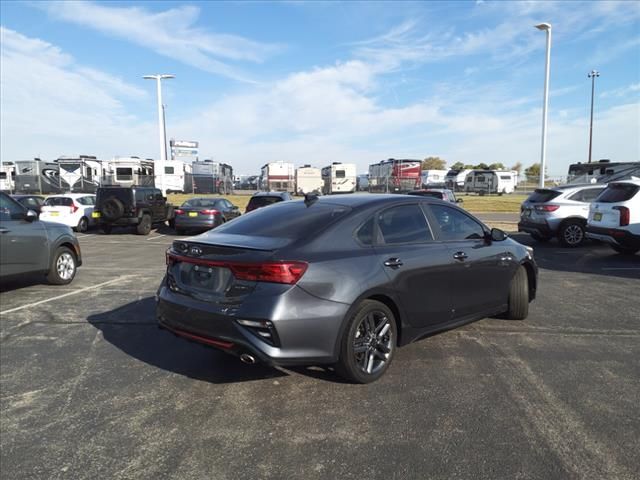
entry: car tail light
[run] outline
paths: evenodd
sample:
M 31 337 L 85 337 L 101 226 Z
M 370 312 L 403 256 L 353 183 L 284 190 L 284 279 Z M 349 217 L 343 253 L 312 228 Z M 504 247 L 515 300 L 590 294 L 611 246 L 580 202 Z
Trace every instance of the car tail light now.
M 219 213 L 219 211 L 214 209 L 207 209 L 200 211 L 200 214 L 207 215 L 215 215 Z
M 236 279 L 241 280 L 287 284 L 292 285 L 297 283 L 304 274 L 308 266 L 307 262 L 291 261 L 287 261 L 256 263 L 225 262 L 215 261 L 178 255 L 167 251 L 166 256 L 166 262 L 169 267 L 178 262 L 182 262 L 211 267 L 229 268 Z
M 558 205 L 538 205 L 534 206 L 535 210 L 545 212 L 553 212 L 559 209 L 561 207 Z
M 630 212 L 629 208 L 622 206 L 615 206 L 611 208 L 615 209 L 613 210 L 617 210 L 620 212 L 620 216 L 619 225 L 622 226 L 628 226 L 630 222 Z
M 183 215 L 185 213 L 184 210 L 178 209 L 177 209 L 173 212 L 177 215 Z
M 74 203 L 73 203 L 70 208 L 71 208 L 71 213 L 75 213 L 78 209 L 79 207 Z

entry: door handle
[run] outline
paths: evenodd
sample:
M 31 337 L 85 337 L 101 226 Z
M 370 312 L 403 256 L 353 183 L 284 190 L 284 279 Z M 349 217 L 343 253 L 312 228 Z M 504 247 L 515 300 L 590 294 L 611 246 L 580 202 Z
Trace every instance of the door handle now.
M 460 252 L 456 252 L 453 256 L 454 259 L 458 260 L 463 261 L 468 258 L 468 256 L 465 252 L 459 251 Z
M 390 258 L 384 262 L 384 265 L 388 267 L 398 267 L 403 265 L 403 262 L 398 258 Z

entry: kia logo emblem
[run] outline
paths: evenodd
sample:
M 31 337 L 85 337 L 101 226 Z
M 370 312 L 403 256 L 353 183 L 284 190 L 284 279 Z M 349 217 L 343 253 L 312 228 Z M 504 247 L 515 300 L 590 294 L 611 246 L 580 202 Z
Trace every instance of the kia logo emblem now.
M 190 251 L 190 254 L 194 256 L 199 256 L 203 253 L 201 248 L 196 246 L 192 246 L 189 251 Z

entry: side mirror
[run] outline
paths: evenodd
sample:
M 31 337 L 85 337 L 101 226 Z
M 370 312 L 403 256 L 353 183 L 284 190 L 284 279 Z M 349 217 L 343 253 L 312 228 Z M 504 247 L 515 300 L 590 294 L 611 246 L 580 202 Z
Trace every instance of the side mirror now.
M 32 222 L 38 219 L 38 214 L 33 210 L 29 209 L 26 213 L 24 217 L 25 220 L 29 222 Z
M 457 198 L 456 201 L 456 203 L 462 203 L 465 201 L 461 198 Z
M 509 236 L 505 232 L 497 228 L 492 228 L 490 234 L 492 240 L 495 241 L 503 241 Z

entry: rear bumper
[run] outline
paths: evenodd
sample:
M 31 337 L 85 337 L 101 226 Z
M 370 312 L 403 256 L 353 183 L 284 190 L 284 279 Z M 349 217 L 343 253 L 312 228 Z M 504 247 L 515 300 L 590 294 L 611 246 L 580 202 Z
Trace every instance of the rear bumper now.
M 264 364 L 285 366 L 334 363 L 337 359 L 336 342 L 349 305 L 320 299 L 310 295 L 298 287 L 292 287 L 278 295 L 272 296 L 256 291 L 239 306 L 229 306 L 201 301 L 170 290 L 165 280 L 158 291 L 156 310 L 158 325 L 181 337 L 206 345 L 237 356 L 248 353 Z M 238 323 L 238 319 L 264 321 L 269 320 L 273 325 L 277 341 L 271 344 L 264 340 L 253 330 Z M 264 291 L 277 290 L 271 285 L 266 285 Z
M 217 218 L 195 218 L 185 217 L 184 215 L 180 215 L 175 217 L 174 222 L 175 228 L 186 229 L 210 229 L 220 225 L 222 222 L 222 220 Z
M 640 235 L 636 235 L 626 230 L 621 229 L 596 227 L 588 225 L 586 229 L 586 237 L 592 239 L 615 245 L 631 248 L 640 248 Z
M 554 235 L 554 232 L 551 228 L 547 223 L 539 223 L 524 219 L 521 218 L 520 222 L 518 224 L 518 232 L 525 232 L 531 234 L 537 234 L 544 237 L 550 237 Z

